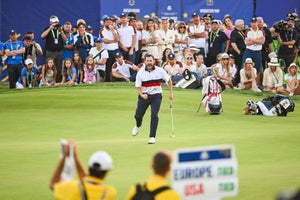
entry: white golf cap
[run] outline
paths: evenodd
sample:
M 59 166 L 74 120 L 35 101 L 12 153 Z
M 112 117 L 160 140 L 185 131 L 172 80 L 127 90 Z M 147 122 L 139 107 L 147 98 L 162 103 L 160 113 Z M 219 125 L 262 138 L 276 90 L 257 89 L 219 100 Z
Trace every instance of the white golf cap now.
M 59 20 L 57 16 L 51 16 L 50 18 L 50 22 L 55 23 L 55 22 L 59 22 Z
M 31 58 L 29 58 L 25 60 L 25 65 L 33 64 L 33 62 Z
M 94 167 L 94 164 L 98 164 L 100 165 L 99 168 L 100 171 L 107 171 L 112 169 L 113 167 L 113 162 L 111 156 L 107 153 L 103 151 L 98 151 L 93 154 L 92 155 L 89 160 L 88 166 L 90 167 Z

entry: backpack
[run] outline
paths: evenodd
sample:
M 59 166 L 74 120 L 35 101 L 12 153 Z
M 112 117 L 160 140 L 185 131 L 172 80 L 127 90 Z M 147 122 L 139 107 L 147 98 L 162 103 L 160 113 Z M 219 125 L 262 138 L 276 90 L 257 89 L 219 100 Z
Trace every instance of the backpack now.
M 166 190 L 170 189 L 170 187 L 168 186 L 163 186 L 153 191 L 149 191 L 146 186 L 146 183 L 142 184 L 137 184 L 136 187 L 136 193 L 132 198 L 131 200 L 153 200 L 155 199 L 155 195 Z
M 283 95 L 277 94 L 273 96 L 265 98 L 261 101 L 256 102 L 249 100 L 246 103 L 249 109 L 250 113 L 250 114 L 255 115 L 277 116 L 287 116 L 288 112 L 293 112 L 295 107 L 295 105 L 293 101 L 288 97 Z

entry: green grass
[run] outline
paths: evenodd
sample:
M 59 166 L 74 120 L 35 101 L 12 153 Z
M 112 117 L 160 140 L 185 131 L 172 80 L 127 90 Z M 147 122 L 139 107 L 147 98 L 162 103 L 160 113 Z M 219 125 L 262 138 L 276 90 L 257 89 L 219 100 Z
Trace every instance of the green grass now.
M 114 168 L 107 177 L 106 182 L 115 186 L 118 192 L 118 199 L 124 199 L 131 184 L 146 179 L 151 175 L 150 162 L 152 155 L 159 149 L 176 150 L 174 149 L 224 144 L 231 144 L 235 145 L 238 162 L 239 191 L 238 196 L 225 199 L 235 199 L 250 200 L 257 199 L 272 200 L 281 190 L 298 188 L 300 181 L 300 141 L 299 128 L 300 112 L 298 108 L 300 97 L 293 97 L 296 107 L 295 111 L 286 117 L 243 116 L 242 110 L 247 99 L 260 100 L 269 94 L 263 93 L 256 94 L 251 92 L 237 91 L 226 91 L 223 95 L 223 105 L 224 111 L 221 115 L 211 116 L 204 112 L 203 106 L 198 114 L 196 110 L 202 95 L 199 90 L 174 89 L 173 112 L 176 138 L 171 139 L 171 122 L 168 95 L 168 91 L 164 89 L 164 96 L 160 114 L 160 119 L 157 136 L 157 145 L 147 145 L 149 129 L 149 110 L 145 116 L 143 126 L 139 135 L 135 137 L 131 137 L 131 130 L 134 124 L 134 114 L 137 98 L 136 91 L 133 84 L 118 83 L 107 83 L 102 85 L 22 90 L 10 90 L 0 87 L 0 133 L 0 199 L 21 199 L 25 200 L 40 199 L 53 199 L 52 193 L 48 188 L 49 179 L 58 161 L 58 156 L 61 138 L 72 139 L 77 143 L 82 163 L 86 164 L 91 153 L 100 149 L 107 151 L 112 155 L 114 162 Z

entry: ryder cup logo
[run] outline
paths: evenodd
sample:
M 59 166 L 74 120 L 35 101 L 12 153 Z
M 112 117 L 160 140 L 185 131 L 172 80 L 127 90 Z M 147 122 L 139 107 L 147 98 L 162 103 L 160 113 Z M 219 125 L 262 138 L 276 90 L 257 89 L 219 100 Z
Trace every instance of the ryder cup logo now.
M 167 8 L 168 11 L 171 11 L 172 10 L 172 6 L 170 5 L 168 5 Z
M 131 6 L 134 6 L 135 4 L 135 0 L 129 0 L 128 4 Z
M 206 5 L 209 6 L 213 6 L 214 4 L 214 0 L 206 0 Z

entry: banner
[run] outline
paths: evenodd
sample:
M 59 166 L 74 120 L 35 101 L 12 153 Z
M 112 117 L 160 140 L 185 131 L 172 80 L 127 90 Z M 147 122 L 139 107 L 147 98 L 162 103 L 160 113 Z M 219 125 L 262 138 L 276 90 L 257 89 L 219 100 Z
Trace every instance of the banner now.
M 201 0 L 203 1 L 195 0 L 183 0 L 182 9 L 183 15 L 184 17 L 184 21 L 191 19 L 191 15 L 195 12 L 201 17 L 205 14 L 207 13 L 211 14 L 213 18 L 221 20 L 223 19 L 224 15 L 229 14 L 230 14 L 233 20 L 233 23 L 237 18 L 243 19 L 245 20 L 245 24 L 250 24 L 250 20 L 253 16 L 253 0 L 225 0 L 227 1 L 221 0 Z
M 291 0 L 279 1 L 275 3 L 271 0 L 264 0 L 262 1 L 257 1 L 257 16 L 263 17 L 265 22 L 266 23 L 270 26 L 271 26 L 277 21 L 282 20 L 286 20 L 287 18 L 287 13 L 294 13 L 294 12 L 299 14 L 300 8 L 300 1 L 298 0 Z M 271 5 L 272 6 L 267 6 L 267 5 Z
M 137 16 L 142 17 L 146 15 L 153 17 L 157 15 L 156 10 L 156 1 L 150 0 L 151 1 L 139 0 L 113 0 L 115 1 L 107 0 L 100 0 L 100 12 L 101 16 L 106 15 L 110 16 L 113 15 L 119 16 L 122 12 L 128 14 L 129 12 L 133 12 L 137 14 Z
M 174 20 L 175 21 L 181 20 L 181 1 L 175 0 L 158 0 L 158 6 L 159 4 L 158 11 L 158 17 L 161 18 L 169 18 Z

